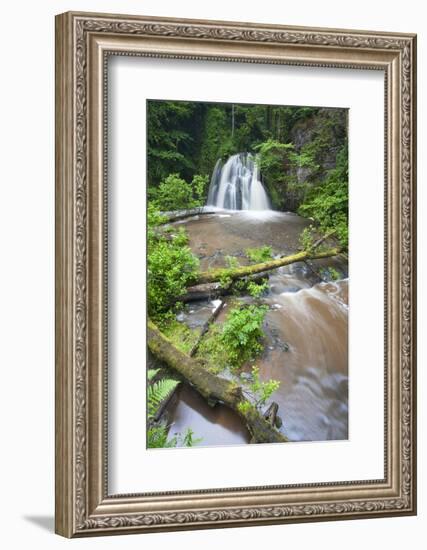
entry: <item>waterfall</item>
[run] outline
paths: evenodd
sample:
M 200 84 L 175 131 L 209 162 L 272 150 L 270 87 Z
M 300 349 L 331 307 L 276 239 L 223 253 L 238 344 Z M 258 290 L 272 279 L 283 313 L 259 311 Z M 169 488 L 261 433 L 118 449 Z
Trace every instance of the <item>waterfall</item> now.
M 265 189 L 262 183 L 258 165 L 255 161 L 255 157 L 250 153 L 240 153 L 232 156 L 223 164 L 221 160 L 217 160 L 212 176 L 207 201 L 207 205 L 214 206 L 221 208 L 235 210 L 270 210 L 270 202 Z

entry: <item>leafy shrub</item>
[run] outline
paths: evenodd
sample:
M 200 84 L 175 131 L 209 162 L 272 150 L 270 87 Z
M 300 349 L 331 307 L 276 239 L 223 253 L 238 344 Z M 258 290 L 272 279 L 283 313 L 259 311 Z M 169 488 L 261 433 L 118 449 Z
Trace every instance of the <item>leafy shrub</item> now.
M 191 184 L 193 191 L 194 201 L 194 206 L 202 206 L 205 204 L 207 196 L 207 191 L 209 180 L 209 176 L 205 175 L 195 175 L 192 180 Z
M 336 168 L 330 170 L 324 182 L 312 188 L 309 192 L 303 204 L 299 207 L 298 212 L 301 216 L 311 217 L 318 222 L 321 230 L 325 232 L 333 230 L 341 243 L 345 248 L 348 244 L 348 167 L 347 146 L 345 145 L 337 156 L 337 163 Z
M 166 312 L 173 304 L 177 297 L 183 294 L 193 278 L 199 267 L 199 261 L 188 246 L 188 237 L 182 228 L 175 233 L 162 232 L 155 224 L 159 219 L 160 214 L 153 209 L 149 211 L 148 224 L 147 262 L 148 280 L 147 290 L 148 298 L 148 314 L 155 318 Z
M 270 260 L 272 257 L 272 246 L 264 246 L 259 248 L 249 248 L 245 250 L 246 256 L 254 263 L 261 263 Z
M 227 351 L 230 366 L 237 368 L 260 353 L 263 349 L 260 341 L 263 335 L 262 326 L 268 307 L 266 306 L 259 306 L 251 305 L 249 306 L 235 309 L 230 312 L 223 326 L 220 338 L 222 343 Z
M 311 225 L 309 227 L 305 227 L 299 236 L 299 242 L 302 249 L 304 251 L 308 252 L 312 250 L 314 243 L 314 227 L 315 226 Z
M 250 281 L 247 285 L 247 290 L 251 296 L 255 298 L 259 298 L 268 288 L 268 282 L 266 281 L 259 283 L 253 282 L 255 281 Z
M 315 171 L 318 167 L 314 162 L 313 154 L 309 152 L 297 152 L 293 143 L 283 143 L 274 139 L 270 139 L 254 147 L 258 152 L 257 161 L 272 200 L 275 207 L 282 209 L 289 206 L 287 202 L 289 191 L 294 195 L 298 196 L 298 200 L 306 193 L 306 185 L 299 183 L 296 174 L 297 168 L 306 168 L 310 172 Z
M 253 399 L 255 403 L 255 407 L 260 410 L 265 404 L 271 396 L 280 386 L 280 382 L 276 380 L 272 379 L 262 382 L 259 375 L 259 368 L 254 366 L 252 369 L 252 375 L 253 379 L 249 386 L 249 390 Z
M 205 198 L 208 180 L 208 176 L 196 175 L 193 178 L 191 183 L 187 182 L 179 176 L 180 175 L 175 173 L 169 175 L 163 180 L 155 191 L 151 191 L 151 199 L 155 206 L 162 211 L 168 211 L 183 210 L 203 206 Z
M 160 184 L 158 189 L 156 202 L 158 207 L 163 211 L 170 211 L 191 208 L 193 204 L 193 191 L 191 185 L 187 183 L 184 179 L 180 178 L 178 174 L 170 174 Z

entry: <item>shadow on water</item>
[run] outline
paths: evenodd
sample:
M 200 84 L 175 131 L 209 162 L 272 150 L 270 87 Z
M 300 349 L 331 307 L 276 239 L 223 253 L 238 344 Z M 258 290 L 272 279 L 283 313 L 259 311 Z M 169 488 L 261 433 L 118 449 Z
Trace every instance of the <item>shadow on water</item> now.
M 249 442 L 250 438 L 250 434 L 246 427 L 242 424 L 241 420 L 237 414 L 223 405 L 217 405 L 211 408 L 202 397 L 193 389 L 189 385 L 184 385 L 179 389 L 168 410 L 168 416 L 172 424 L 169 432 L 169 436 L 179 433 L 183 434 L 189 426 L 194 432 L 196 438 L 202 437 L 203 438 L 199 445 L 206 446 L 229 445 L 245 444 Z

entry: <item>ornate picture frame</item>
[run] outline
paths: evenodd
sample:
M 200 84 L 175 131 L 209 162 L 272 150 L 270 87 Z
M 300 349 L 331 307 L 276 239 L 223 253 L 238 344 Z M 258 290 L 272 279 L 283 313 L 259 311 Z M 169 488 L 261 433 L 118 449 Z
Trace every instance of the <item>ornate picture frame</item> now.
M 416 514 L 416 186 L 416 36 L 411 34 L 304 28 L 229 22 L 187 20 L 69 12 L 56 17 L 56 510 L 56 533 L 68 537 L 210 528 L 407 515 Z M 384 478 L 355 481 L 138 494 L 112 495 L 108 493 L 107 396 L 106 279 L 107 249 L 106 244 L 107 60 L 110 55 L 218 61 L 383 70 L 385 79 L 384 117 L 386 138 L 384 148 L 385 176 L 385 376 Z

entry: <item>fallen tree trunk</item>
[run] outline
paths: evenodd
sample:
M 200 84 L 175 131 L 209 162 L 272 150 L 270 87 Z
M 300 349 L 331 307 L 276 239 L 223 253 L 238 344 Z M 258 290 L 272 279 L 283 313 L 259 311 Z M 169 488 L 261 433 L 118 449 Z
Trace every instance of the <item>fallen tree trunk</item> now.
M 213 323 L 220 313 L 224 306 L 224 302 L 220 300 L 220 302 L 214 309 L 212 313 L 205 323 L 201 330 L 197 340 L 189 352 L 189 357 L 193 357 L 197 351 L 205 334 L 206 334 L 209 329 L 210 325 Z
M 232 381 L 226 380 L 207 371 L 201 363 L 177 349 L 167 337 L 163 335 L 154 323 L 148 320 L 148 346 L 153 355 L 182 376 L 211 404 L 222 403 L 232 409 L 243 419 L 252 435 L 252 443 L 261 443 L 286 442 L 286 437 L 276 430 L 244 396 L 241 387 Z M 242 409 L 242 404 L 246 406 Z
M 163 222 L 160 225 L 173 222 L 194 216 L 198 215 L 213 214 L 217 212 L 214 210 L 207 210 L 206 207 L 200 206 L 202 207 L 197 207 L 189 209 L 184 210 L 161 212 L 161 216 L 165 218 Z
M 226 295 L 231 294 L 235 291 L 235 287 L 232 283 L 228 286 L 222 286 L 220 282 L 214 282 L 210 283 L 206 283 L 193 286 L 187 288 L 186 294 L 178 297 L 177 301 L 185 303 L 207 299 L 210 300 Z M 250 276 L 244 278 L 247 282 L 252 281 L 261 281 L 267 277 L 268 277 L 268 273 L 259 272 L 261 273 Z
M 221 268 L 198 273 L 193 283 L 195 285 L 217 282 L 224 278 L 234 280 L 274 269 L 300 261 L 311 260 L 326 258 L 335 256 L 342 252 L 342 248 L 332 248 L 321 252 L 307 251 L 303 251 L 287 256 L 252 265 L 235 268 L 231 269 L 227 268 Z

